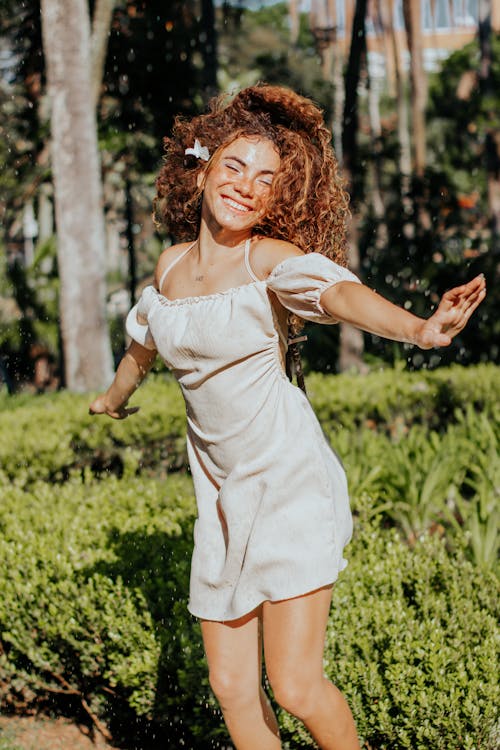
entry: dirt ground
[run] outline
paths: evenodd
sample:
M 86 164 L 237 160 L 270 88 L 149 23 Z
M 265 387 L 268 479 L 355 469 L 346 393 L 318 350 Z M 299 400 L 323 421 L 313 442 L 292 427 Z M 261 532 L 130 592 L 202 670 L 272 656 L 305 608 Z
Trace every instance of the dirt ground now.
M 112 746 L 107 743 L 99 734 L 93 739 L 89 736 L 87 727 L 80 727 L 63 719 L 49 719 L 37 717 L 10 717 L 0 716 L 0 750 L 113 750 Z

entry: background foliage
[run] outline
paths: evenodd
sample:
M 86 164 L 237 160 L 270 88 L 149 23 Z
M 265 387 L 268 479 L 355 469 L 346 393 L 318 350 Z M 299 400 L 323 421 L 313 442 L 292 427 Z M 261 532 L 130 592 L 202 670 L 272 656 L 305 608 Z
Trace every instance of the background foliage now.
M 192 527 L 196 512 L 184 454 L 184 421 L 181 396 L 171 379 L 158 374 L 134 397 L 142 411 L 122 423 L 87 416 L 85 397 L 63 393 L 38 397 L 0 397 L 0 495 L 0 564 L 4 573 L 0 585 L 0 706 L 13 711 L 45 706 L 104 723 L 125 747 L 156 747 L 167 741 L 193 748 L 225 746 L 225 730 L 208 686 L 198 624 L 186 611 Z M 365 376 L 311 376 L 308 381 L 313 403 L 326 431 L 346 465 L 355 517 L 355 536 L 347 551 L 350 564 L 335 586 L 324 668 L 349 699 L 367 748 L 386 750 L 437 748 L 495 748 L 498 737 L 498 525 L 500 404 L 498 368 L 492 365 L 406 373 L 388 370 Z M 280 718 L 286 748 L 307 748 L 312 743 L 299 724 L 283 713 Z
M 400 305 L 427 317 L 443 291 L 483 271 L 487 278 L 490 293 L 471 323 L 449 348 L 437 352 L 412 352 L 404 346 L 365 336 L 365 359 L 368 363 L 405 361 L 411 368 L 432 367 L 453 362 L 498 361 L 499 322 L 494 312 L 498 304 L 498 243 L 491 231 L 487 197 L 487 142 L 499 129 L 500 40 L 493 35 L 490 80 L 487 92 L 476 79 L 480 61 L 478 42 L 473 42 L 444 61 L 440 71 L 431 75 L 427 119 L 428 167 L 422 180 L 413 181 L 410 196 L 419 195 L 429 216 L 429 226 L 423 227 L 416 212 L 408 214 L 407 197 L 402 196 L 394 95 L 384 90 L 380 106 L 382 132 L 375 145 L 368 124 L 368 80 L 359 83 L 360 128 L 355 212 L 363 280 Z M 176 238 L 156 236 L 150 217 L 155 175 L 161 161 L 162 136 L 169 131 L 175 113 L 187 116 L 202 110 L 215 85 L 227 92 L 260 80 L 288 85 L 318 101 L 330 122 L 336 87 L 323 73 L 318 48 L 306 14 L 302 13 L 297 43 L 290 45 L 289 6 L 282 2 L 258 9 L 228 3 L 216 8 L 215 57 L 207 53 L 207 3 L 141 3 L 130 1 L 117 4 L 111 28 L 98 120 L 108 225 L 120 234 L 121 261 L 107 270 L 113 345 L 117 358 L 123 350 L 123 316 L 127 302 L 115 303 L 119 292 L 150 276 L 162 243 Z M 0 40 L 9 53 L 0 83 L 1 141 L 0 211 L 6 232 L 0 242 L 6 259 L 0 271 L 0 355 L 13 380 L 29 380 L 34 365 L 29 350 L 34 343 L 46 346 L 55 360 L 60 362 L 57 299 L 57 265 L 47 261 L 26 269 L 22 267 L 22 210 L 43 186 L 50 188 L 51 176 L 48 155 L 48 116 L 38 2 L 34 0 L 3 0 Z M 311 329 L 303 353 L 311 370 L 334 371 L 338 353 L 338 330 L 316 326 Z M 372 204 L 374 158 L 377 163 L 384 206 L 383 217 L 375 216 Z M 467 99 L 459 92 L 463 76 L 476 77 Z M 128 254 L 133 253 L 136 270 L 132 280 Z M 46 305 L 46 284 L 52 285 L 52 301 Z M 45 237 L 34 258 L 47 253 Z M 381 223 L 386 238 L 382 246 L 379 240 Z

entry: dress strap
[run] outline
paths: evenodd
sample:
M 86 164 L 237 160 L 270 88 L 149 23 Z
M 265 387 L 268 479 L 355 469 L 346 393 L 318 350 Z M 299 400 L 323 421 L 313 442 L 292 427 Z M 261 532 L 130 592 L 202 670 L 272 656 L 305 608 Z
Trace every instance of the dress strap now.
M 249 258 L 249 254 L 251 242 L 251 238 L 248 238 L 245 243 L 244 252 L 244 260 L 247 271 L 251 277 L 255 281 L 260 281 L 254 273 L 250 265 Z
M 192 244 L 187 247 L 183 252 L 174 259 L 172 263 L 167 266 L 164 270 L 161 276 L 159 282 L 158 289 L 160 292 L 168 272 L 195 246 L 197 239 Z

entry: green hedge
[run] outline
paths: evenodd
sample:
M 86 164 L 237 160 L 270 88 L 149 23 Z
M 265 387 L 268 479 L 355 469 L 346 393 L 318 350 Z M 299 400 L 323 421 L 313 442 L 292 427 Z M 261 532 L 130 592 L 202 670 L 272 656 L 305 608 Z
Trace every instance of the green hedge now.
M 173 728 L 188 748 L 217 747 L 217 737 L 224 736 L 224 729 L 208 687 L 198 626 L 186 609 L 194 502 L 188 477 L 176 475 L 165 481 L 129 476 L 102 480 L 74 477 L 57 489 L 41 482 L 27 491 L 15 486 L 4 489 L 0 515 L 0 630 L 1 636 L 0 679 L 3 704 L 70 688 L 85 700 L 91 711 L 110 725 L 117 739 L 133 715 L 171 733 Z M 373 511 L 371 499 L 355 498 L 358 514 L 355 539 L 348 549 L 350 564 L 335 588 L 326 655 L 326 670 L 348 697 L 363 738 L 375 749 L 494 749 L 490 741 L 500 697 L 498 690 L 498 580 L 469 563 L 458 548 L 451 552 L 439 536 L 424 535 L 410 547 L 392 530 L 383 528 Z M 290 717 L 281 716 L 285 739 L 291 749 L 311 747 L 310 740 Z
M 0 466 L 3 471 L 4 480 L 24 486 L 39 479 L 58 481 L 64 480 L 72 469 L 88 465 L 93 466 L 96 472 L 109 469 L 118 474 L 131 464 L 139 465 L 161 467 L 165 471 L 173 467 L 185 467 L 185 419 L 183 402 L 177 385 L 170 378 L 152 378 L 136 395 L 134 403 L 142 408 L 133 418 L 122 421 L 87 414 L 91 396 L 70 394 L 65 392 L 32 398 L 28 403 L 22 396 L 18 407 L 16 398 L 4 397 L 0 414 Z
M 92 464 L 97 471 L 108 468 L 121 472 L 123 465 L 135 460 L 139 467 L 154 471 L 186 467 L 186 457 L 184 445 L 185 422 L 183 401 L 179 389 L 170 377 L 156 376 L 149 379 L 134 396 L 133 403 L 142 407 L 140 413 L 122 423 L 88 415 L 87 410 L 90 397 L 61 393 L 33 398 L 0 396 L 0 464 L 6 480 L 26 485 L 39 479 L 63 480 L 72 468 Z M 407 372 L 386 370 L 363 376 L 338 376 L 311 374 L 307 381 L 309 395 L 325 431 L 335 435 L 340 431 L 364 428 L 385 434 L 394 440 L 404 436 L 409 427 L 420 424 L 442 433 L 468 408 L 484 415 L 496 425 L 500 424 L 500 368 L 486 364 L 468 368 L 457 366 L 434 371 Z
M 411 373 L 384 371 L 361 377 L 310 375 L 308 382 L 312 401 L 327 434 L 345 463 L 353 496 L 369 493 L 379 513 L 383 509 L 387 521 L 401 528 L 410 540 L 436 524 L 442 525 L 450 542 L 462 544 L 465 537 L 470 559 L 488 569 L 498 568 L 500 509 L 500 370 L 485 364 L 474 368 L 451 368 L 442 371 Z M 171 469 L 186 468 L 184 407 L 177 385 L 168 378 L 153 378 L 135 395 L 135 402 L 142 406 L 140 413 L 122 422 L 87 415 L 88 397 L 62 393 L 40 398 L 3 400 L 14 408 L 0 412 L 0 485 L 13 482 L 21 488 L 39 480 L 63 482 L 72 472 L 90 467 L 95 474 L 132 472 L 163 477 Z
M 30 492 L 14 487 L 4 489 L 0 514 L 0 567 L 4 572 L 0 580 L 0 682 L 9 685 L 4 701 L 14 701 L 16 693 L 29 700 L 31 694 L 57 694 L 65 686 L 84 697 L 91 710 L 113 724 L 123 711 L 124 701 L 129 714 L 159 719 L 185 710 L 191 696 L 182 689 L 182 680 L 177 672 L 185 668 L 185 651 L 198 650 L 200 663 L 202 655 L 197 624 L 186 609 L 194 502 L 189 477 L 179 475 L 162 482 L 125 476 L 121 481 L 114 477 L 102 481 L 74 478 L 56 489 L 45 482 L 35 485 Z
M 133 398 L 142 411 L 121 423 L 87 415 L 88 397 L 63 393 L 40 397 L 0 397 L 0 664 L 0 707 L 15 707 L 45 696 L 69 699 L 109 725 L 116 739 L 131 743 L 134 726 L 141 738 L 148 729 L 179 747 L 215 747 L 225 731 L 208 685 L 198 625 L 186 610 L 194 503 L 189 475 L 168 470 L 186 468 L 184 407 L 178 388 L 168 377 L 153 377 Z M 498 540 L 500 480 L 499 368 L 486 365 L 418 373 L 385 371 L 362 377 L 310 375 L 308 381 L 310 396 L 326 432 L 346 464 L 356 519 L 355 539 L 347 552 L 351 563 L 335 588 L 325 667 L 353 705 L 360 733 L 373 750 L 423 749 L 492 750 L 498 746 L 498 617 Z M 291 717 L 281 716 L 285 743 L 290 749 L 311 747 L 311 741 Z
M 361 376 L 310 374 L 307 378 L 308 392 L 318 417 L 325 428 L 336 427 L 349 428 L 364 426 L 385 431 L 392 435 L 398 435 L 404 428 L 414 424 L 424 424 L 431 429 L 442 430 L 456 421 L 457 414 L 468 407 L 500 420 L 500 368 L 492 364 L 484 364 L 471 367 L 453 366 L 435 370 L 405 371 L 401 368 L 387 369 Z
M 499 592 L 497 578 L 483 574 L 460 554 L 450 554 L 443 540 L 438 535 L 423 535 L 411 549 L 394 530 L 381 531 L 377 519 L 368 520 L 372 503 L 365 497 L 362 521 L 358 519 L 354 544 L 349 552 L 350 564 L 335 588 L 327 638 L 325 671 L 346 696 L 354 712 L 359 733 L 376 750 L 473 750 L 498 748 L 500 691 L 499 682 Z M 296 722 L 285 714 L 281 721 L 291 739 L 290 748 L 315 746 Z

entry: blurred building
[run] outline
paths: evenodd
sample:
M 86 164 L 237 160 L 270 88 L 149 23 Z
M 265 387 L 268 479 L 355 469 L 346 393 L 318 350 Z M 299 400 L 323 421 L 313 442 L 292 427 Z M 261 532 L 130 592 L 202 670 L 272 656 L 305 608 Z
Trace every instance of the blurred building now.
M 424 67 L 429 72 L 437 69 L 441 60 L 449 56 L 452 51 L 463 47 L 477 35 L 479 7 L 479 0 L 421 0 L 421 15 Z M 391 44 L 390 37 L 394 34 L 396 46 L 399 51 L 401 69 L 408 67 L 409 56 L 404 25 L 402 0 L 368 0 L 367 23 L 367 45 L 369 57 L 370 73 L 376 78 L 388 77 L 392 81 L 394 74 L 394 57 L 386 48 Z M 355 0 L 310 0 L 302 5 L 303 10 L 309 9 L 311 16 L 311 25 L 317 29 L 320 36 L 325 36 L 325 42 L 337 40 L 343 45 L 346 55 L 349 49 L 355 4 Z M 492 0 L 492 28 L 500 33 L 500 0 Z

